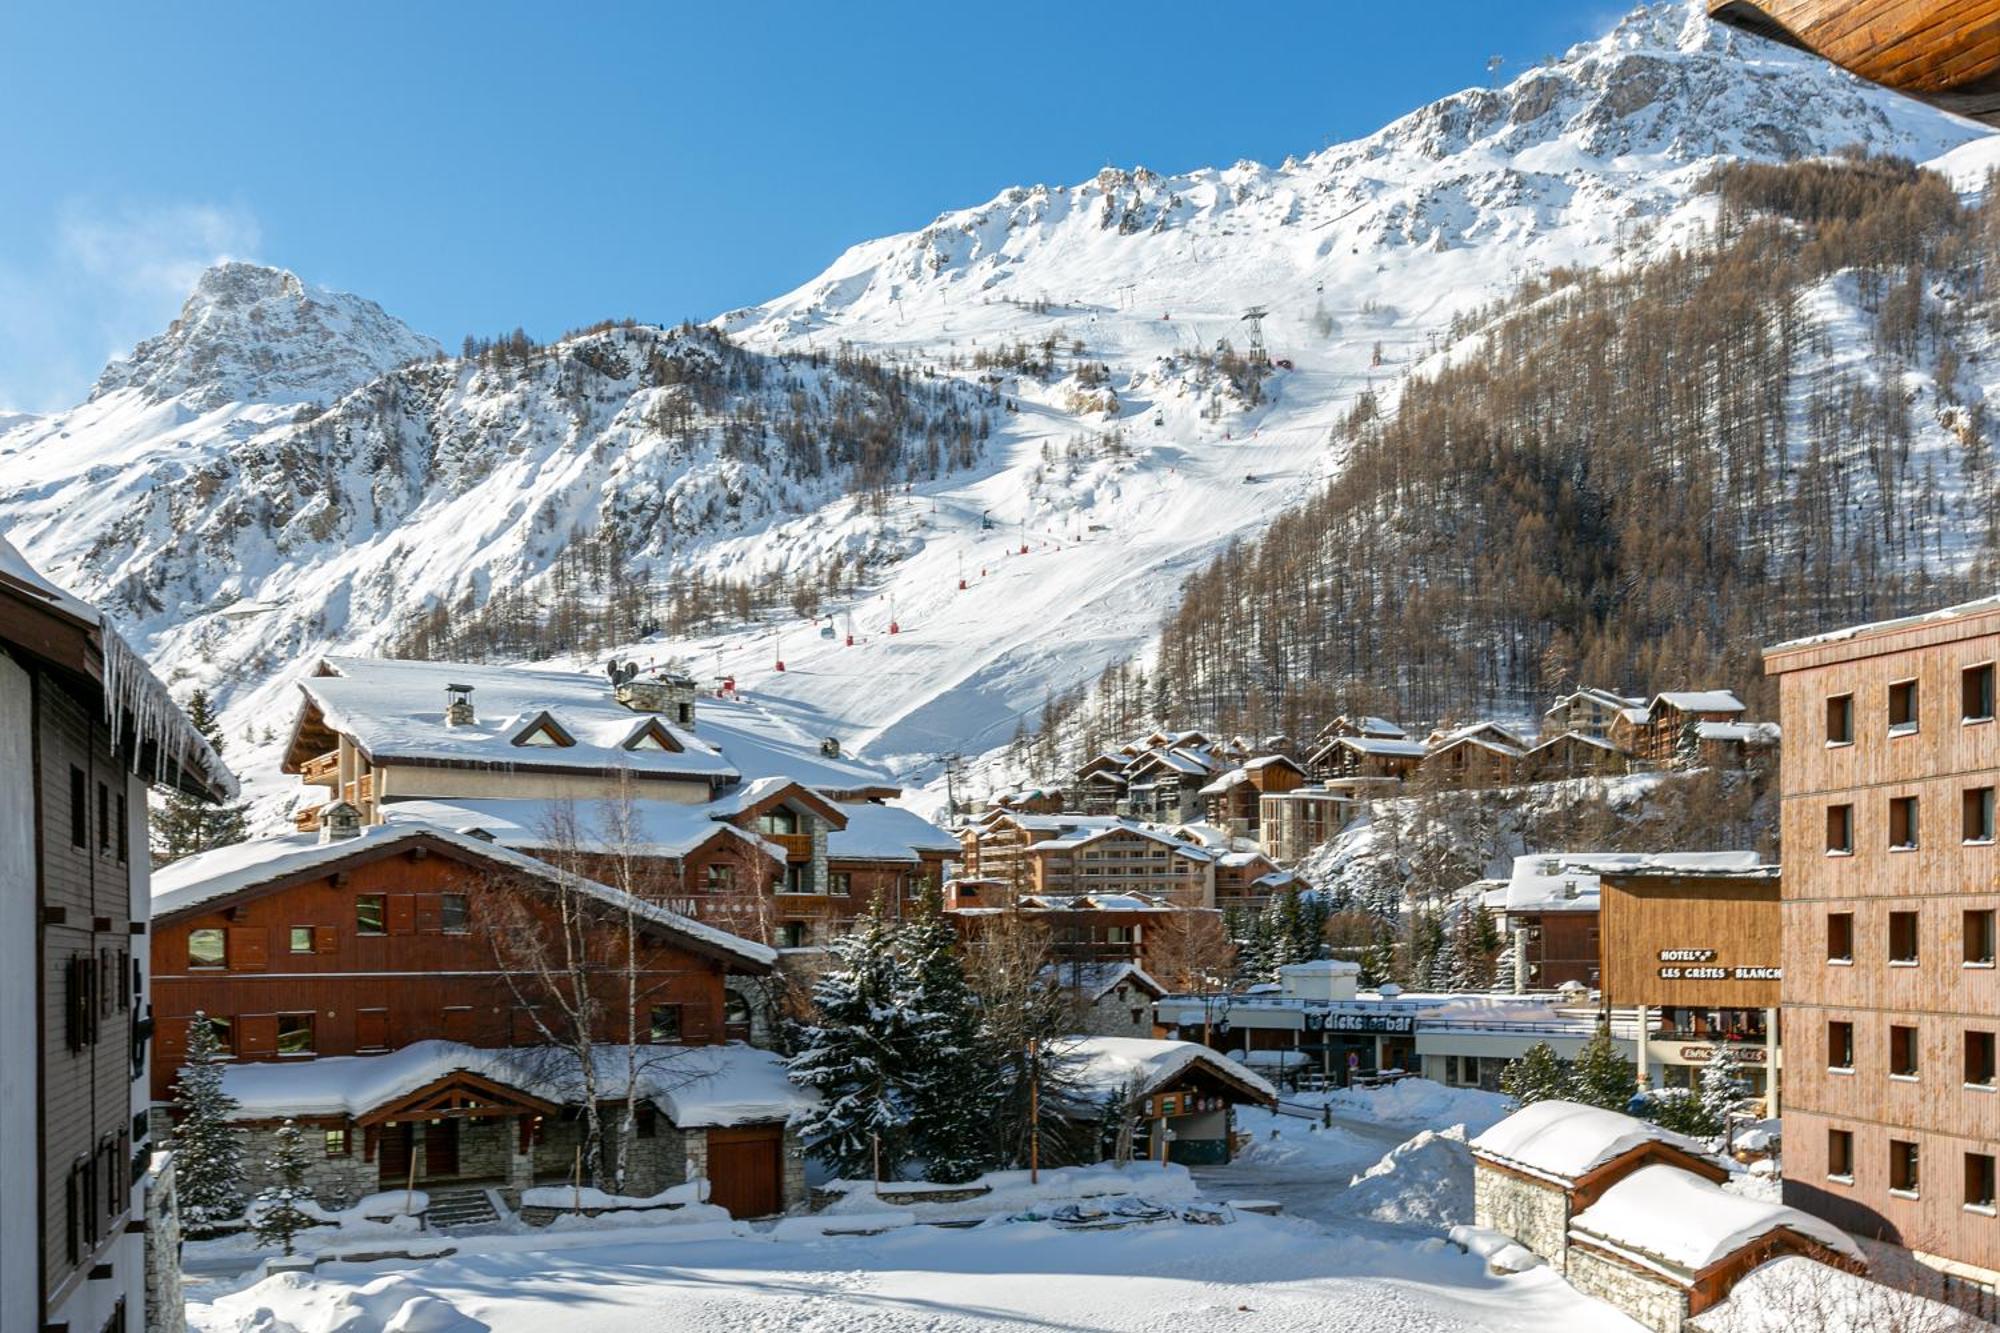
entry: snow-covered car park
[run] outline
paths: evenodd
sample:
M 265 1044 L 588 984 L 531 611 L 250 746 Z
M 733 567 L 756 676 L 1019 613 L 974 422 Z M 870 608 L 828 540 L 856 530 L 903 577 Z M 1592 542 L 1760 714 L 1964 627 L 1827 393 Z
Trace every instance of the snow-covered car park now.
M 680 1330 L 1167 1330 L 1212 1328 L 1417 1333 L 1453 1330 L 1619 1333 L 1639 1325 L 1574 1291 L 1544 1267 L 1503 1275 L 1446 1236 L 1450 1226 L 1470 1221 L 1471 1166 L 1463 1141 L 1500 1117 L 1502 1099 L 1417 1083 L 1374 1102 L 1336 1093 L 1331 1124 L 1252 1110 L 1241 1119 L 1256 1141 L 1234 1164 L 1195 1171 L 1144 1163 L 1047 1174 L 1037 1189 L 1010 1172 L 981 1200 L 876 1202 L 863 1187 L 818 1214 L 755 1225 L 719 1219 L 699 1203 L 639 1225 L 581 1218 L 491 1234 L 401 1237 L 417 1244 L 343 1244 L 350 1255 L 404 1249 L 423 1258 L 321 1259 L 316 1269 L 189 1281 L 189 1322 L 204 1333 L 549 1333 L 553 1317 L 564 1333 L 675 1333 Z M 1254 1199 L 1283 1204 L 1278 1216 L 1250 1210 Z M 200 1272 L 204 1246 L 189 1246 L 190 1272 Z

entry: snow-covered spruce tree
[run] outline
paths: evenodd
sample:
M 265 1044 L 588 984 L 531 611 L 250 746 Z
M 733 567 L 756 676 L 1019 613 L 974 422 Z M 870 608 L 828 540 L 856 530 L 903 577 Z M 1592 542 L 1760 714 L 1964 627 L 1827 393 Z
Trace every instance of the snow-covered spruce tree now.
M 907 986 L 900 1005 L 908 1025 L 909 1043 L 903 1074 L 909 1115 L 909 1152 L 926 1163 L 926 1179 L 957 1184 L 974 1178 L 994 1164 L 990 1129 L 993 1097 L 992 1066 L 980 1037 L 978 1004 L 965 974 L 956 931 L 942 913 L 941 897 L 935 888 L 927 888 L 900 935 Z
M 1561 1059 L 1547 1042 L 1537 1042 L 1518 1058 L 1510 1062 L 1503 1071 L 1500 1080 L 1500 1088 L 1523 1106 L 1546 1100 L 1566 1099 L 1570 1094 L 1571 1072 L 1569 1064 Z
M 216 805 L 176 791 L 164 795 L 151 821 L 153 864 L 163 865 L 203 851 L 244 841 L 248 835 L 244 804 Z M 206 690 L 196 689 L 190 696 L 185 710 L 189 720 L 220 756 L 225 745 L 219 722 Z
M 1727 1132 L 1730 1119 L 1744 1104 L 1744 1081 L 1739 1061 L 1732 1043 L 1719 1039 L 1715 1044 L 1713 1057 L 1701 1070 L 1699 1077 L 1699 1099 L 1707 1117 L 1713 1121 L 1714 1127 L 1708 1132 L 1718 1134 Z
M 1569 1099 L 1620 1113 L 1626 1111 L 1636 1091 L 1636 1066 L 1618 1054 L 1607 1023 L 1600 1020 L 1595 1031 L 1572 1063 Z
M 906 1155 L 909 1112 L 905 1083 L 911 1041 L 909 1017 L 901 1006 L 910 988 L 908 974 L 896 951 L 896 932 L 883 918 L 879 901 L 868 917 L 830 946 L 835 962 L 814 984 L 812 1020 L 800 1028 L 797 1052 L 786 1065 L 791 1081 L 814 1088 L 823 1100 L 800 1124 L 800 1131 L 817 1157 L 840 1178 L 867 1179 L 875 1177 L 878 1161 L 883 1178 L 894 1179 Z
M 285 1256 L 293 1255 L 296 1235 L 313 1224 L 314 1219 L 300 1208 L 300 1204 L 312 1197 L 305 1184 L 306 1156 L 302 1133 L 294 1121 L 287 1118 L 275 1133 L 276 1151 L 266 1164 L 273 1182 L 258 1194 L 254 1207 L 256 1237 L 260 1243 L 281 1245 Z
M 176 1122 L 172 1138 L 180 1213 L 190 1235 L 199 1237 L 240 1215 L 243 1195 L 242 1140 L 229 1121 L 238 1104 L 224 1089 L 220 1046 L 211 1021 L 198 1011 L 189 1028 L 187 1057 L 175 1087 L 172 1104 Z

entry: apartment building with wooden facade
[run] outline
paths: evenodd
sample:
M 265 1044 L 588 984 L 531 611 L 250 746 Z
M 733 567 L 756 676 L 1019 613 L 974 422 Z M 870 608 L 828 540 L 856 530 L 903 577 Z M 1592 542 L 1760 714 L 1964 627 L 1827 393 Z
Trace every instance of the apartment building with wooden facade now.
M 1907 1247 L 1959 1285 L 1989 1298 L 2000 1279 L 2000 1056 L 2000 973 L 1996 972 L 1996 911 L 2000 911 L 2000 852 L 1995 848 L 1994 791 L 2000 776 L 2000 723 L 1995 722 L 1995 664 L 2000 658 L 2000 597 L 1774 647 L 1765 654 L 1766 671 L 1776 679 L 1787 740 L 1780 765 L 1784 959 L 1781 991 L 1789 1057 L 1785 1103 L 1785 1198 L 1854 1232 Z
M 335 808 L 320 831 L 253 840 L 175 862 L 157 876 L 152 951 L 160 1057 L 150 1090 L 161 1119 L 194 1020 L 206 1016 L 231 1062 L 224 1089 L 239 1097 L 251 1188 L 259 1187 L 278 1124 L 291 1117 L 311 1135 L 311 1186 L 328 1207 L 412 1183 L 437 1193 L 496 1188 L 511 1194 L 571 1176 L 582 1139 L 580 1038 L 596 1046 L 597 1103 L 621 1117 L 627 1072 L 640 1070 L 643 1109 L 625 1192 L 644 1196 L 706 1176 L 714 1199 L 742 1217 L 777 1212 L 799 1195 L 784 1185 L 798 1146 L 786 1123 L 798 1104 L 776 1056 L 742 1045 L 750 1015 L 732 1002 L 726 979 L 770 974 L 776 951 L 539 860 L 460 832 L 408 822 L 369 826 Z M 704 1114 L 705 1084 L 725 1085 L 736 1108 L 724 1123 Z
M 0 903 L 0 1270 L 0 1329 L 73 1333 L 123 1333 L 147 1326 L 149 1300 L 147 1210 L 171 1212 L 166 1183 L 150 1171 L 155 1144 L 144 1115 L 150 1047 L 150 969 L 144 956 L 150 911 L 147 791 L 154 783 L 204 799 L 225 799 L 234 781 L 141 660 L 92 607 L 44 580 L 5 540 L 0 540 Z M 163 1326 L 178 1327 L 178 1310 L 160 1309 Z

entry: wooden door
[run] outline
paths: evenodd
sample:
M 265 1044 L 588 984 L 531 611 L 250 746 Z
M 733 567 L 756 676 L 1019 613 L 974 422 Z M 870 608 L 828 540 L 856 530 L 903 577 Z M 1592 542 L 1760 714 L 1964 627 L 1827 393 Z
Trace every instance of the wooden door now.
M 774 1125 L 724 1129 L 719 1127 L 708 1131 L 708 1170 L 711 1187 L 710 1202 L 725 1208 L 734 1218 L 751 1218 L 768 1216 L 782 1211 L 782 1127 Z
M 459 1135 L 460 1121 L 454 1118 L 429 1121 L 425 1127 L 425 1175 L 432 1179 L 458 1176 L 459 1171 Z
M 384 1189 L 404 1188 L 408 1181 L 412 1152 L 413 1130 L 412 1124 L 391 1122 L 381 1126 L 378 1140 L 379 1186 Z

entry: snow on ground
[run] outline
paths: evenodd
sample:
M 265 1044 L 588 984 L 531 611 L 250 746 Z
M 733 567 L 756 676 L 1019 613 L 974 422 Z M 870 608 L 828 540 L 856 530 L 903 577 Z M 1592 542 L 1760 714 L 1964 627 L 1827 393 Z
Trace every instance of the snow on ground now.
M 486 1249 L 472 1241 L 456 1256 L 392 1272 L 380 1264 L 331 1265 L 310 1278 L 288 1273 L 190 1308 L 191 1328 L 206 1333 L 542 1333 L 558 1320 L 566 1333 L 671 1333 L 718 1330 L 902 1333 L 1055 1330 L 1128 1330 L 1139 1333 L 1224 1327 L 1251 1333 L 1320 1333 L 1335 1310 L 1343 1333 L 1623 1333 L 1638 1326 L 1544 1273 L 1491 1277 L 1480 1259 L 1443 1245 L 1420 1246 L 1395 1233 L 1345 1235 L 1334 1245 L 1320 1228 L 1297 1220 L 1245 1217 L 1222 1228 L 1169 1223 L 1090 1233 L 1067 1232 L 1045 1223 L 1005 1223 L 965 1232 L 916 1227 L 878 1236 L 791 1240 L 764 1235 L 678 1239 L 671 1230 L 631 1230 L 555 1250 Z

